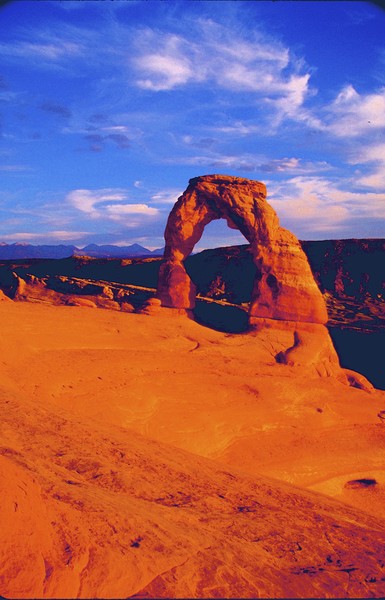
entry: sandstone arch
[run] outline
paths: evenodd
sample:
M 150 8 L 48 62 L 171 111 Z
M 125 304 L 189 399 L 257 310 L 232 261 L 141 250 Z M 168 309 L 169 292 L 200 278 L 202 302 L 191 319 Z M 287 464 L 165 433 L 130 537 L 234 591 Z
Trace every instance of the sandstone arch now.
M 266 201 L 266 186 L 257 181 L 223 175 L 207 175 L 191 179 L 186 190 L 176 203 L 169 216 L 165 231 L 165 245 L 164 262 L 160 269 L 157 295 L 164 307 L 190 310 L 194 308 L 196 290 L 185 269 L 183 262 L 191 253 L 195 245 L 200 239 L 207 224 L 215 219 L 224 218 L 230 227 L 239 230 L 250 243 L 250 250 L 257 269 L 249 312 L 249 321 L 264 319 L 269 319 L 323 324 L 328 320 L 325 304 L 311 272 L 307 259 L 296 237 L 290 232 L 281 227 L 275 211 Z

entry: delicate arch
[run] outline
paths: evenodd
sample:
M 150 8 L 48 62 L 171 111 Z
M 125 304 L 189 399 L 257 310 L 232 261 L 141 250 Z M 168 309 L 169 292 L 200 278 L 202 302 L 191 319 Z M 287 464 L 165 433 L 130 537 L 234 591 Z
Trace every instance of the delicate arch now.
M 250 318 L 264 318 L 321 323 L 327 322 L 326 308 L 321 294 L 315 282 L 306 257 L 296 237 L 288 231 L 280 227 L 278 218 L 274 210 L 266 201 L 266 188 L 263 183 L 224 175 L 208 175 L 191 179 L 186 190 L 176 203 L 169 216 L 165 231 L 165 244 L 164 261 L 160 269 L 157 294 L 164 307 L 191 309 L 195 306 L 196 290 L 184 267 L 183 261 L 189 256 L 200 239 L 207 224 L 216 219 L 225 218 L 229 226 L 240 231 L 249 242 L 252 255 L 257 269 L 249 312 Z

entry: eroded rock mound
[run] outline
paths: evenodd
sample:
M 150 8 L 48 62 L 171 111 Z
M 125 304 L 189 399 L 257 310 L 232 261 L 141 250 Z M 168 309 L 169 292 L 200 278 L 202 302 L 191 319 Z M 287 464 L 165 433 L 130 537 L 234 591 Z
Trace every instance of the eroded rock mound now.
M 230 228 L 239 230 L 250 243 L 252 256 L 257 269 L 254 282 L 249 314 L 251 325 L 254 319 L 266 318 L 280 320 L 324 324 L 327 320 L 327 311 L 321 294 L 315 282 L 306 257 L 296 237 L 288 231 L 280 227 L 279 220 L 274 210 L 266 201 L 266 186 L 262 183 L 246 179 L 222 175 L 208 175 L 191 179 L 187 188 L 170 213 L 165 232 L 165 261 L 160 270 L 158 288 L 158 294 L 163 306 L 189 310 L 194 308 L 196 290 L 185 269 L 183 262 L 190 254 L 203 233 L 205 226 L 213 220 L 225 218 Z

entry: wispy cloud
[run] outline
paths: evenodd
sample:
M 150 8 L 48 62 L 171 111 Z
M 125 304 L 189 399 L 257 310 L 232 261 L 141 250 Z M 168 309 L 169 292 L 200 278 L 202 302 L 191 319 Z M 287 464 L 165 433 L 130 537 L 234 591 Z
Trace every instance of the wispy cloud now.
M 126 190 L 118 189 L 107 189 L 95 190 L 79 189 L 69 192 L 66 198 L 68 203 L 78 210 L 86 214 L 93 219 L 108 219 L 121 221 L 128 217 L 135 217 L 135 225 L 140 222 L 138 218 L 145 218 L 154 217 L 159 214 L 159 210 L 144 203 L 132 203 L 128 202 L 128 194 Z
M 211 153 L 213 154 L 191 156 L 189 157 L 179 157 L 163 161 L 168 164 L 177 164 L 192 165 L 219 170 L 219 169 L 224 170 L 230 169 L 235 170 L 253 172 L 258 170 L 258 166 L 261 162 L 261 158 L 250 154 L 228 155 L 217 153 Z
M 32 56 L 50 61 L 56 61 L 61 58 L 66 58 L 80 55 L 83 49 L 81 45 L 52 36 L 47 36 L 48 40 L 37 42 L 21 41 L 6 45 L 1 43 L 0 50 L 3 56 L 24 57 L 31 59 Z M 42 34 L 40 38 L 44 38 Z
M 268 182 L 269 202 L 273 205 L 284 225 L 296 232 L 301 231 L 307 234 L 320 232 L 326 236 L 333 235 L 335 231 L 343 232 L 346 227 L 354 228 L 361 225 L 364 220 L 374 220 L 385 223 L 385 194 L 370 192 L 350 191 L 354 185 L 352 181 L 348 190 L 349 182 L 344 182 L 344 187 L 329 179 L 318 177 L 300 177 L 291 178 L 280 184 Z
M 191 80 L 196 80 L 196 75 L 194 74 L 193 61 L 188 55 L 194 47 L 181 37 L 175 35 L 169 34 L 162 40 L 160 49 L 156 52 L 145 50 L 141 56 L 137 56 L 132 62 L 141 76 L 137 81 L 137 85 L 145 89 L 149 89 L 154 91 L 169 90 L 181 85 L 185 84 Z M 148 30 L 145 35 L 147 44 L 159 46 L 160 39 L 156 39 L 156 35 Z
M 117 189 L 103 189 L 99 190 L 77 189 L 68 193 L 66 198 L 67 202 L 80 211 L 86 213 L 93 218 L 99 218 L 101 214 L 97 207 L 104 203 L 118 202 L 119 203 L 127 198 L 127 193 L 125 190 Z
M 93 86 L 99 97 L 107 98 L 111 107 L 111 92 L 117 96 L 116 103 L 122 102 L 131 86 L 153 92 L 167 92 L 191 86 L 195 91 L 199 85 L 224 93 L 249 94 L 248 102 L 260 102 L 265 112 L 264 123 L 273 114 L 274 118 L 269 125 L 277 127 L 285 118 L 305 122 L 314 127 L 319 125 L 318 119 L 304 107 L 305 101 L 316 92 L 310 85 L 310 70 L 284 44 L 255 27 L 252 33 L 248 30 L 235 30 L 231 25 L 210 19 L 196 19 L 186 17 L 177 32 L 171 32 L 167 19 L 163 28 L 158 29 L 113 24 L 114 29 L 106 20 L 101 31 L 93 30 L 86 26 L 53 25 L 50 30 L 44 27 L 36 31 L 23 30 L 19 39 L 1 47 L 0 51 L 5 58 L 23 60 L 38 67 L 72 70 L 78 77 L 81 72 L 88 75 L 101 65 L 108 66 L 110 77 L 96 75 Z M 110 132 L 119 148 L 128 148 L 127 132 Z M 101 150 L 101 143 L 91 143 L 91 150 Z M 245 135 L 251 126 L 245 124 L 241 135 Z M 55 103 L 45 109 L 55 113 Z M 56 104 L 56 114 L 64 116 Z
M 211 137 L 195 137 L 189 134 L 182 136 L 181 140 L 185 145 L 199 148 L 204 149 L 208 149 L 212 147 L 216 144 L 217 140 Z
M 178 35 L 164 31 L 148 29 L 142 30 L 136 38 L 135 53 L 131 62 L 137 73 L 136 83 L 139 87 L 157 92 L 171 90 L 190 84 L 202 83 L 233 92 L 252 92 L 259 98 L 263 98 L 270 107 L 282 116 L 296 118 L 309 91 L 309 82 L 310 74 L 303 71 L 302 63 L 290 54 L 289 50 L 277 41 L 262 35 L 256 31 L 252 39 L 248 39 L 232 29 L 211 20 L 200 20 L 191 23 L 192 35 Z M 303 114 L 300 119 L 310 118 Z
M 0 172 L 17 173 L 22 172 L 31 171 L 31 167 L 30 167 L 26 165 L 17 165 L 13 164 L 3 165 L 0 164 Z
M 174 204 L 184 191 L 174 188 L 172 189 L 168 189 L 162 190 L 157 192 L 151 196 L 151 202 L 155 204 L 165 205 L 170 204 Z
M 23 36 L 27 39 L 10 42 L 6 44 L 0 44 L 0 53 L 4 61 L 12 63 L 23 61 L 37 69 L 61 71 L 67 70 L 68 66 L 75 60 L 81 59 L 87 55 L 87 44 L 79 40 L 75 41 L 68 38 L 64 32 L 56 34 L 42 31 L 33 32 L 25 31 Z
M 95 39 L 95 35 L 91 30 L 84 27 L 76 27 L 59 22 L 53 22 L 50 28 L 44 27 L 31 29 L 27 27 L 19 27 L 18 32 L 18 38 L 5 44 L 0 44 L 0 52 L 4 59 L 24 59 L 31 63 L 44 68 L 48 65 L 58 65 L 60 62 L 67 63 L 73 59 L 86 56 L 90 42 Z
M 104 208 L 107 214 L 110 218 L 120 220 L 122 216 L 129 215 L 156 216 L 160 213 L 157 208 L 151 207 L 146 204 L 142 203 L 136 204 L 121 204 L 118 203 L 114 204 L 108 205 Z
M 375 189 L 381 189 L 385 191 L 385 143 L 371 143 L 373 144 L 361 145 L 357 153 L 355 159 L 351 159 L 350 163 L 358 165 L 367 164 L 368 166 L 364 175 L 359 176 L 356 183 L 363 186 Z
M 318 173 L 330 170 L 333 167 L 325 161 L 308 161 L 295 157 L 291 157 L 289 158 L 273 159 L 258 165 L 258 170 L 268 173 L 286 173 L 305 174 Z
M 350 138 L 369 133 L 385 128 L 385 87 L 374 93 L 359 94 L 356 89 L 350 84 L 343 88 L 337 96 L 333 103 L 326 108 L 328 114 L 326 118 L 326 125 L 331 133 L 337 136 Z
M 236 136 L 248 136 L 255 133 L 262 133 L 265 128 L 263 124 L 246 123 L 240 120 L 237 120 L 227 125 L 216 126 L 212 128 L 215 132 L 227 134 L 232 134 Z
M 257 154 L 249 154 L 245 153 L 237 155 L 227 155 L 216 152 L 212 152 L 211 154 L 199 155 L 182 158 L 168 159 L 168 162 L 175 164 L 185 164 L 209 167 L 215 169 L 231 169 L 237 171 L 245 171 L 259 173 L 284 174 L 313 174 L 327 171 L 332 169 L 331 165 L 325 161 L 310 161 L 295 157 L 287 157 L 270 159 L 265 156 Z
M 53 230 L 55 231 L 39 232 L 40 233 L 32 232 L 20 232 L 9 234 L 0 234 L 0 239 L 2 240 L 18 242 L 19 241 L 26 241 L 46 243 L 49 239 L 53 242 L 62 241 L 75 241 L 85 236 L 89 235 L 89 232 L 81 231 L 82 232 L 77 231 Z

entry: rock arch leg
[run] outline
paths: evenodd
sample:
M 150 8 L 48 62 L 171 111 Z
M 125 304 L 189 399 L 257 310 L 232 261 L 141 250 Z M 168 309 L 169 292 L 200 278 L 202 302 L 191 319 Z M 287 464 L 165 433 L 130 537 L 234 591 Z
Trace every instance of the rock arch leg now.
M 159 279 L 157 295 L 161 300 L 164 307 L 192 310 L 195 306 L 196 288 L 187 273 L 183 263 L 178 260 L 168 260 L 161 265 L 159 273 Z

